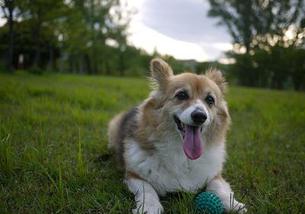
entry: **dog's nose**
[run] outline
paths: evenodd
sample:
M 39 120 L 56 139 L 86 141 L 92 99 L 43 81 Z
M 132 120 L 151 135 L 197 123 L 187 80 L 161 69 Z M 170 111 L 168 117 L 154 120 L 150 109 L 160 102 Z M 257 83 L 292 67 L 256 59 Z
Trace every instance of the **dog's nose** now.
M 202 124 L 206 121 L 207 117 L 205 113 L 201 110 L 197 109 L 195 110 L 191 113 L 191 117 L 194 123 L 198 124 L 196 125 L 200 125 Z

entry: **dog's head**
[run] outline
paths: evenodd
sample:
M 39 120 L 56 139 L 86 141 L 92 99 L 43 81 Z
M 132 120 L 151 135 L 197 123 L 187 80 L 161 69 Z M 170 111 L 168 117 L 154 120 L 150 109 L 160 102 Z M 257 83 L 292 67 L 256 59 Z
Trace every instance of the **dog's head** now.
M 153 59 L 151 62 L 151 76 L 155 87 L 152 96 L 157 102 L 163 118 L 162 121 L 166 119 L 168 123 L 175 124 L 175 130 L 181 136 L 184 152 L 189 159 L 194 160 L 200 157 L 203 151 L 204 144 L 203 139 L 207 140 L 217 136 L 224 137 L 228 124 L 230 120 L 226 103 L 224 99 L 224 93 L 226 89 L 226 83 L 220 71 L 214 70 L 210 70 L 205 73 L 205 75 L 198 75 L 190 73 L 183 73 L 178 75 L 174 75 L 172 69 L 167 63 L 160 59 Z

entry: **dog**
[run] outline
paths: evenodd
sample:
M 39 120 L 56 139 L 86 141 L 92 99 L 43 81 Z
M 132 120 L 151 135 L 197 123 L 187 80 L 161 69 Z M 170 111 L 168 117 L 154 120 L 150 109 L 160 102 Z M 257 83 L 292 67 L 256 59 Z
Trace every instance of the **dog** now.
M 225 146 L 226 134 L 231 121 L 226 101 L 224 99 L 227 84 L 221 72 L 212 68 L 203 75 L 190 73 L 174 74 L 172 69 L 166 62 L 159 58 L 154 58 L 150 64 L 152 90 L 147 99 L 129 111 L 116 116 L 110 121 L 108 129 L 109 143 L 109 148 L 115 150 L 118 158 L 120 168 L 124 170 L 125 176 L 124 182 L 135 197 L 136 206 L 131 212 L 136 213 L 158 214 L 164 211 L 158 196 L 163 196 L 167 193 L 180 191 L 195 192 L 204 187 L 219 196 L 226 211 L 236 211 L 241 214 L 246 212 L 245 205 L 235 200 L 229 184 L 222 178 L 221 174 L 226 155 Z

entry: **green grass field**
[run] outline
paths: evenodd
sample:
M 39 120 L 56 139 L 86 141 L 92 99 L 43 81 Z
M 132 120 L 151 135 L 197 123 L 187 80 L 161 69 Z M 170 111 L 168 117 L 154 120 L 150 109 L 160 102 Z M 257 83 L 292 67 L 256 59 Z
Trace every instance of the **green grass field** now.
M 121 78 L 94 76 L 83 76 L 47 74 L 40 76 L 36 76 L 25 73 L 18 73 L 14 75 L 0 74 L 0 213 L 128 213 L 133 206 L 133 197 L 122 183 L 122 176 L 116 168 L 113 160 L 107 158 L 107 123 L 113 115 L 140 102 L 149 92 L 147 81 L 143 79 Z M 227 97 L 233 122 L 227 144 L 229 156 L 225 166 L 224 176 L 231 184 L 236 193 L 236 197 L 246 204 L 250 213 L 305 213 L 305 94 L 302 93 L 252 89 L 232 87 Z M 192 213 L 192 194 L 181 193 L 162 198 L 162 203 L 165 207 L 166 213 Z

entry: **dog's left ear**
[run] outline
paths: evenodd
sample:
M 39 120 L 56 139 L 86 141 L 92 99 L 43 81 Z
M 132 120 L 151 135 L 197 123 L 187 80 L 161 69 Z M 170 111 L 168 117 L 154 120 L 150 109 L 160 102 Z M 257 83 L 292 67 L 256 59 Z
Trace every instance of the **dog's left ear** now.
M 151 76 L 154 82 L 157 83 L 158 86 L 160 90 L 164 90 L 165 89 L 167 84 L 170 77 L 173 76 L 173 72 L 171 68 L 166 62 L 159 58 L 155 58 L 150 62 L 150 66 Z
M 225 93 L 227 90 L 227 83 L 222 73 L 218 70 L 214 69 L 209 69 L 211 70 L 208 70 L 205 74 L 208 78 L 215 82 L 222 92 L 223 93 Z

